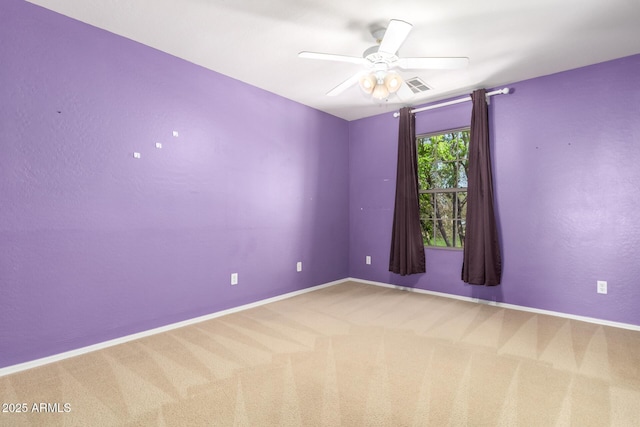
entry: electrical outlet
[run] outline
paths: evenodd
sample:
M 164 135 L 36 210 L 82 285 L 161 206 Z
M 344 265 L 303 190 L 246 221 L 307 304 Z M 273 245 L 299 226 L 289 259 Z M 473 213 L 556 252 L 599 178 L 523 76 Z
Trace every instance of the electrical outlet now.
M 237 285 L 238 283 L 238 273 L 232 273 L 231 276 L 231 285 Z
M 297 272 L 301 272 L 302 270 L 302 262 L 300 261 L 301 262 L 297 262 L 296 267 Z
M 366 256 L 365 262 L 367 265 L 371 265 L 371 256 Z
M 597 281 L 597 293 L 602 294 L 607 294 L 607 282 L 605 281 Z

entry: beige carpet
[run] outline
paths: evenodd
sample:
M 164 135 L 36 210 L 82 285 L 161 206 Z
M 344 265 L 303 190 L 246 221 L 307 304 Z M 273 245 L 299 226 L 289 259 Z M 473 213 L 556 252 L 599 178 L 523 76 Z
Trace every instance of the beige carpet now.
M 0 378 L 0 403 L 27 403 L 29 414 L 0 413 L 1 426 L 201 426 L 425 426 L 640 426 L 640 332 L 355 283 L 345 283 L 303 295 L 5 377 Z M 33 412 L 33 403 L 58 403 L 57 413 Z

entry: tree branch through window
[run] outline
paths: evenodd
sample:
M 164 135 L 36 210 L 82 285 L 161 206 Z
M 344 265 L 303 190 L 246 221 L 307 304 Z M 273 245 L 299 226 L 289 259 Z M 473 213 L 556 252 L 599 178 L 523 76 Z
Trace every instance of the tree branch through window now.
M 420 207 L 424 246 L 460 248 L 464 246 L 466 210 L 466 197 L 468 165 L 469 128 L 452 130 L 433 134 L 421 135 L 416 138 L 418 158 L 418 174 L 420 190 Z

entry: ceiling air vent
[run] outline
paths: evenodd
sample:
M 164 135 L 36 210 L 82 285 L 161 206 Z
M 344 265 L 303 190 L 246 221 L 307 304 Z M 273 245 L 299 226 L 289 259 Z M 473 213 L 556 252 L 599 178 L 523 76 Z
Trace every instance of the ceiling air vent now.
M 425 92 L 432 89 L 431 87 L 430 87 L 423 81 L 418 77 L 416 77 L 405 80 L 406 85 L 407 84 L 414 94 Z

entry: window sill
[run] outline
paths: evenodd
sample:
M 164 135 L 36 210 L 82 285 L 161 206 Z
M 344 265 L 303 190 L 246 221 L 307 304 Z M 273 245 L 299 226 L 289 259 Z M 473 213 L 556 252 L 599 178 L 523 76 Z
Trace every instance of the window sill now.
M 456 247 L 458 248 L 450 247 L 430 246 L 424 246 L 425 249 L 436 250 L 455 251 L 463 251 L 463 248 Z

